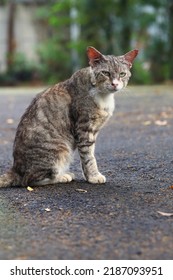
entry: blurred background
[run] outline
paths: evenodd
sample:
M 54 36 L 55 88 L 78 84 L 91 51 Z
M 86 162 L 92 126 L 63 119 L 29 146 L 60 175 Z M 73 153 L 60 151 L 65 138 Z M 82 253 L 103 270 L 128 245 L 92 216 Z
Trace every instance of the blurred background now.
M 132 79 L 132 83 L 137 84 L 152 84 L 169 83 L 173 82 L 173 0 L 60 0 L 0 0 L 0 86 L 8 86 L 26 84 L 32 85 L 54 83 L 67 78 L 77 69 L 87 66 L 86 47 L 92 45 L 105 54 L 121 55 L 134 48 L 138 48 L 141 52 L 134 64 L 133 70 L 135 74 Z

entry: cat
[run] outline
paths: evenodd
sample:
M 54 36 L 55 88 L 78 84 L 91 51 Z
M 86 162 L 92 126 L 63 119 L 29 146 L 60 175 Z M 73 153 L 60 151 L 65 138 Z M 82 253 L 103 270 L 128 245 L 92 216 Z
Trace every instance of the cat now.
M 104 55 L 93 47 L 87 47 L 87 54 L 89 61 L 89 66 L 79 70 L 73 74 L 70 78 L 51 87 L 36 96 L 31 103 L 22 117 L 18 125 L 13 147 L 13 156 L 14 160 L 12 168 L 5 174 L 0 177 L 0 187 L 19 186 L 29 186 L 44 185 L 69 182 L 75 179 L 74 175 L 68 171 L 73 158 L 74 151 L 77 147 L 79 153 L 84 177 L 89 182 L 95 184 L 101 184 L 106 182 L 106 177 L 99 172 L 94 152 L 95 148 L 95 142 L 99 131 L 111 116 L 114 109 L 114 93 L 126 87 L 129 79 L 131 75 L 130 71 L 133 61 L 138 54 L 138 50 L 133 50 L 122 56 Z

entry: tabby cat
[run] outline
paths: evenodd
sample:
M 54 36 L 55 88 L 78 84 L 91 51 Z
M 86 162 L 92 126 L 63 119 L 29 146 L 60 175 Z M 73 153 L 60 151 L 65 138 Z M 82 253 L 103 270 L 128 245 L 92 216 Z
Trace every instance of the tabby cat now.
M 99 131 L 112 114 L 114 109 L 114 93 L 125 88 L 131 75 L 130 70 L 133 60 L 138 55 L 138 50 L 133 50 L 121 56 L 103 55 L 93 47 L 88 47 L 87 54 L 90 66 L 82 69 L 74 73 L 68 80 L 59 83 L 37 95 L 28 108 L 22 117 L 18 126 L 15 138 L 13 150 L 14 163 L 10 171 L 0 177 L 0 187 L 17 186 L 29 186 L 42 185 L 71 182 L 74 178 L 74 174 L 68 172 L 71 161 L 72 162 L 74 150 L 77 148 L 80 156 L 83 173 L 86 180 L 91 183 L 105 183 L 107 178 L 98 171 L 96 159 L 94 155 L 95 143 Z

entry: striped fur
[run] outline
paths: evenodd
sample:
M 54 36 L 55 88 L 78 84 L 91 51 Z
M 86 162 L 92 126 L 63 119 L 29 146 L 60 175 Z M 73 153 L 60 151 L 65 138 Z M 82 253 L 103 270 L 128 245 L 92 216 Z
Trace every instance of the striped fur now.
M 99 131 L 113 113 L 114 107 L 114 92 L 126 86 L 130 75 L 130 67 L 127 63 L 131 63 L 134 58 L 128 60 L 124 57 L 104 56 L 91 46 L 88 50 L 88 55 L 90 66 L 80 70 L 73 74 L 71 78 L 63 82 L 59 83 L 36 96 L 22 117 L 18 126 L 13 148 L 13 156 L 14 160 L 13 165 L 10 171 L 0 177 L 0 187 L 14 186 L 16 185 L 27 186 L 52 184 L 69 182 L 74 179 L 74 175 L 68 171 L 73 158 L 74 151 L 77 147 L 80 155 L 82 168 L 85 179 L 91 183 L 105 183 L 106 179 L 98 170 L 97 164 L 94 153 L 96 139 Z M 125 73 L 124 76 L 121 78 L 119 73 Z

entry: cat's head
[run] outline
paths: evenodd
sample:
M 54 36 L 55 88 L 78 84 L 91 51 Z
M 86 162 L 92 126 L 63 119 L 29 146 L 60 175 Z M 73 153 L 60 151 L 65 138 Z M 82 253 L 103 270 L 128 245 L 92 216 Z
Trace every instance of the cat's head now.
M 121 56 L 105 55 L 104 55 L 97 50 L 93 47 L 88 47 L 87 49 L 87 53 L 89 61 L 90 69 L 91 82 L 94 87 L 98 90 L 98 92 L 107 94 L 109 93 L 113 93 L 122 89 L 126 87 L 129 79 L 131 75 L 130 69 L 132 66 L 133 61 L 137 55 L 138 54 L 138 50 L 133 50 Z

